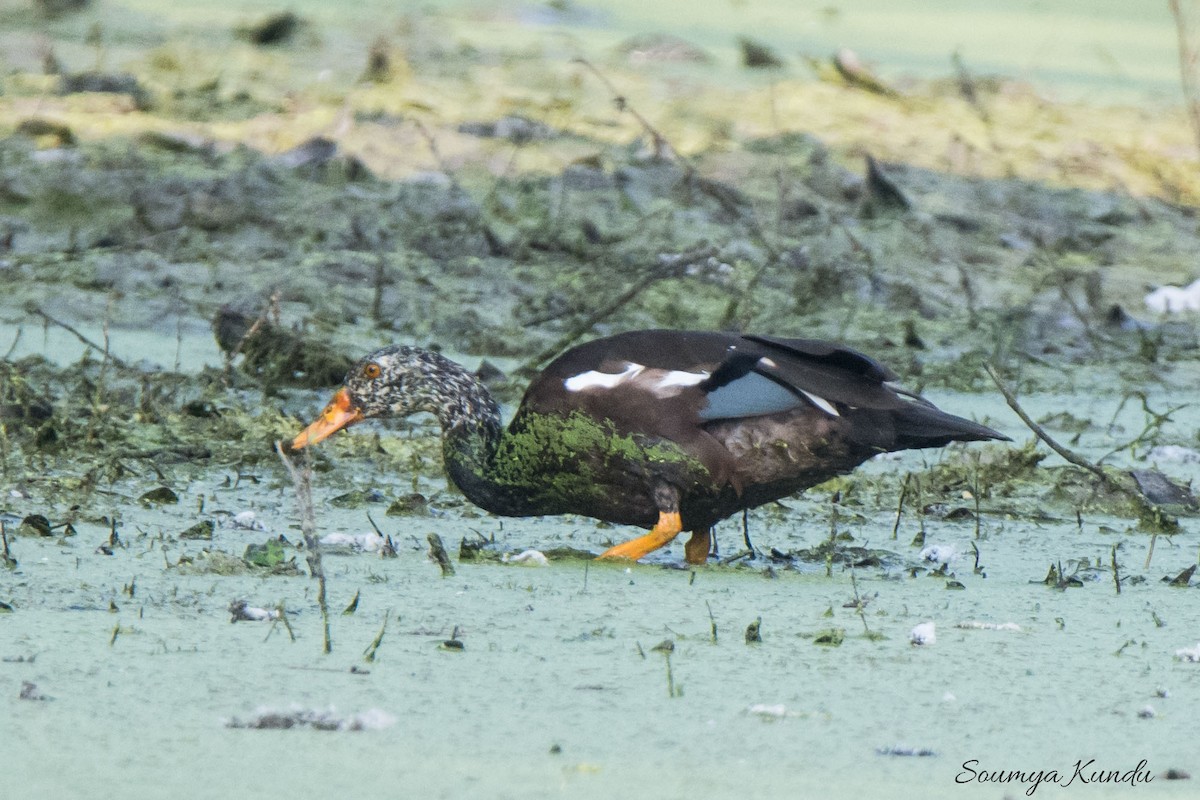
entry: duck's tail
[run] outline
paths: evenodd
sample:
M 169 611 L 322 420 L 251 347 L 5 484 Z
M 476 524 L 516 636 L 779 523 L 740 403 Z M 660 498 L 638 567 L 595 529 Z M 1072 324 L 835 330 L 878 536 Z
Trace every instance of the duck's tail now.
M 893 411 L 893 421 L 897 443 L 895 449 L 913 449 L 941 447 L 955 441 L 975 441 L 994 440 L 1011 441 L 1010 437 L 990 428 L 967 419 L 943 412 L 924 398 L 903 392 L 909 402 L 903 407 Z

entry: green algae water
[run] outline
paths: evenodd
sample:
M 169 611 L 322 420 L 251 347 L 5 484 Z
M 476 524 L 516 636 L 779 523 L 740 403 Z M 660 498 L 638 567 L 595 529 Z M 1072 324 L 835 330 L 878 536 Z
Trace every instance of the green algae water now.
M 1142 300 L 1152 287 L 1196 279 L 1198 175 L 1193 135 L 1178 103 L 1175 34 L 1165 4 L 1073 3 L 833 3 L 629 4 L 430 3 L 419 9 L 298 2 L 295 38 L 259 48 L 247 36 L 273 9 L 233 4 L 92 3 L 81 12 L 41 16 L 39 3 L 0 8 L 5 70 L 0 96 L 0 515 L 7 544 L 0 569 L 0 798 L 419 797 L 1195 797 L 1200 768 L 1193 730 L 1200 693 L 1200 523 L 1184 492 L 1200 464 L 1196 314 L 1153 315 Z M 507 520 L 482 514 L 445 483 L 436 429 L 428 419 L 354 428 L 310 452 L 330 620 L 329 655 L 292 487 L 272 448 L 310 420 L 332 391 L 283 358 L 269 381 L 211 335 L 223 310 L 354 358 L 385 343 L 435 344 L 490 373 L 511 415 L 532 359 L 560 342 L 644 327 L 736 329 L 843 340 L 886 363 L 943 409 L 997 427 L 1015 441 L 899 454 L 717 527 L 718 552 L 705 567 L 685 568 L 679 543 L 634 566 L 587 558 L 639 531 L 572 516 Z M 1062 444 L 1121 481 L 1134 469 L 1165 492 L 1169 526 L 1034 440 L 986 378 L 994 365 L 1032 417 Z M 806 59 L 850 46 L 904 91 L 896 98 L 810 78 Z M 673 32 L 711 58 L 708 64 L 635 62 L 621 43 L 653 32 Z M 141 108 L 132 93 L 66 91 L 58 71 L 127 73 L 152 100 Z M 773 47 L 786 66 L 764 74 L 740 69 L 739 35 Z M 882 208 L 862 163 L 869 152 L 910 209 Z M 979 80 L 976 106 L 948 78 L 955 50 Z M 651 135 L 632 108 L 688 160 L 649 158 Z M 454 575 L 429 558 L 431 533 L 447 545 Z M 583 54 L 612 86 L 570 60 Z
M 166 791 L 202 798 L 234 793 L 276 797 L 315 790 L 385 796 L 402 788 L 429 796 L 649 793 L 672 797 L 804 791 L 833 796 L 886 795 L 899 780 L 931 796 L 954 796 L 963 763 L 976 759 L 987 769 L 1067 768 L 1080 757 L 1120 770 L 1145 757 L 1155 775 L 1154 796 L 1189 796 L 1188 788 L 1160 777 L 1168 769 L 1193 767 L 1188 722 L 1198 693 L 1195 667 L 1171 655 L 1191 643 L 1192 589 L 1167 589 L 1154 577 L 1115 596 L 1106 576 L 1062 592 L 1031 583 L 1064 546 L 1033 555 L 1030 540 L 1060 534 L 1075 554 L 1104 554 L 1112 537 L 1045 525 L 983 542 L 987 579 L 965 577 L 966 590 L 947 591 L 937 579 L 861 575 L 856 580 L 866 619 L 843 607 L 854 597 L 848 574 L 765 577 L 757 570 L 689 572 L 573 563 L 541 567 L 460 565 L 456 577 L 443 579 L 422 553 L 407 549 L 391 563 L 364 557 L 326 559 L 335 607 L 362 592 L 356 615 L 334 619 L 334 654 L 322 657 L 312 583 L 304 578 L 261 580 L 173 576 L 126 553 L 78 567 L 60 545 L 23 544 L 20 583 L 9 596 L 19 609 L 5 624 L 5 685 L 32 681 L 47 700 L 3 699 L 12 768 L 5 771 L 6 796 L 154 797 Z M 253 715 L 261 708 L 385 712 L 396 721 L 383 729 L 353 732 L 230 729 L 226 720 Z M 262 623 L 229 624 L 225 611 L 230 597 L 286 602 L 298 640 Z M 671 666 L 678 696 L 668 696 L 664 657 L 649 649 L 665 637 L 676 640 Z M 376 661 L 365 666 L 360 655 L 390 611 L 391 619 Z M 908 630 L 926 620 L 938 625 L 935 645 L 910 645 Z M 813 635 L 834 626 L 847 632 L 837 648 L 814 644 Z M 763 642 L 747 646 L 742 630 L 761 616 Z M 455 626 L 463 651 L 437 648 Z M 1141 561 L 1145 548 L 1125 547 L 1127 562 Z M 1159 563 L 1180 563 L 1179 553 L 1158 552 Z M 136 578 L 134 598 L 120 592 Z
M 627 566 L 560 557 L 541 567 L 494 561 L 458 561 L 455 576 L 444 578 L 426 553 L 425 534 L 438 533 L 449 545 L 481 533 L 499 551 L 597 549 L 629 532 L 571 518 L 504 520 L 451 511 L 396 518 L 372 512 L 399 552 L 394 559 L 335 550 L 325 555 L 334 652 L 322 656 L 315 581 L 303 575 L 229 574 L 192 569 L 205 549 L 240 554 L 246 545 L 278 535 L 297 541 L 291 488 L 278 479 L 233 487 L 211 475 L 185 487 L 223 513 L 211 543 L 179 539 L 194 508 L 123 509 L 119 546 L 104 555 L 109 529 L 81 522 L 71 538 L 9 536 L 17 567 L 4 573 L 2 631 L 3 717 L 10 762 L 2 781 L 5 797 L 281 796 L 352 791 L 365 796 L 611 796 L 617 793 L 674 797 L 812 793 L 830 797 L 889 796 L 899 783 L 934 797 L 1002 797 L 1026 787 L 967 783 L 973 771 L 1057 769 L 1065 780 L 1079 758 L 1106 770 L 1131 771 L 1142 758 L 1154 780 L 1138 790 L 1152 796 L 1190 797 L 1188 781 L 1168 781 L 1167 770 L 1195 770 L 1190 711 L 1200 699 L 1200 671 L 1176 652 L 1197 645 L 1195 590 L 1162 582 L 1196 560 L 1194 519 L 1176 537 L 1158 537 L 1147 569 L 1150 537 L 1111 517 L 1021 519 L 985 512 L 977 540 L 972 522 L 902 516 L 896 541 L 887 509 L 844 515 L 843 530 L 858 544 L 895 554 L 883 564 L 795 567 L 768 557 L 684 570 L 679 546 L 652 563 Z M 762 552 L 788 552 L 828 537 L 826 503 L 813 490 L 780 513 L 753 513 L 750 534 Z M 363 730 L 229 728 L 266 710 L 376 719 Z M 363 509 L 343 509 L 317 476 L 321 532 L 368 532 Z M 237 600 L 286 609 L 295 640 L 277 623 L 229 621 L 229 605 Z M 944 575 L 909 544 L 920 526 L 947 559 Z M 363 472 L 345 481 L 390 492 L 406 488 L 400 476 Z M 920 466 L 921 453 L 865 469 L 881 480 Z M 717 528 L 723 553 L 741 549 L 740 524 Z M 919 646 L 910 642 L 913 627 L 932 622 L 937 641 Z M 1043 583 L 1051 564 L 1074 577 L 1064 589 Z M 255 508 L 255 529 L 238 528 L 227 512 Z M 1127 797 L 1125 784 L 1089 788 L 1099 797 Z M 1109 557 L 1115 545 L 1123 591 L 1115 592 Z M 386 631 L 371 663 L 362 656 L 386 620 Z M 759 619 L 762 642 L 747 644 L 744 629 Z M 673 640 L 668 684 L 667 657 L 653 647 Z M 1060 405 L 1066 398 L 1038 397 L 1030 405 Z M 19 697 L 25 681 L 42 700 Z M 816 643 L 833 629 L 837 646 Z M 353 615 L 340 613 L 358 595 Z

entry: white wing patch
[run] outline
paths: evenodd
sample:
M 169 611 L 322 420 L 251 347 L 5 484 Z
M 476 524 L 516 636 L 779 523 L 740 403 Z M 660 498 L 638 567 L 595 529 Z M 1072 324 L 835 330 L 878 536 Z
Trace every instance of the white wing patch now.
M 659 390 L 668 390 L 675 387 L 685 387 L 697 385 L 707 379 L 711 373 L 704 370 L 697 373 L 675 370 L 664 373 L 652 383 L 657 394 Z
M 823 411 L 835 417 L 841 416 L 834 406 L 826 399 L 809 392 L 801 389 L 800 391 L 815 405 Z
M 643 391 L 647 391 L 662 399 L 675 396 L 685 389 L 700 384 L 709 377 L 710 373 L 706 371 L 691 372 L 680 370 L 649 369 L 642 365 L 629 362 L 621 373 L 613 373 L 591 370 L 564 380 L 564 387 L 571 392 L 577 392 L 589 390 L 610 390 L 623 385 L 628 385 Z
M 608 373 L 591 370 L 564 380 L 564 387 L 571 392 L 577 392 L 589 389 L 611 389 L 621 384 L 634 379 L 646 368 L 642 365 L 630 362 L 621 373 Z

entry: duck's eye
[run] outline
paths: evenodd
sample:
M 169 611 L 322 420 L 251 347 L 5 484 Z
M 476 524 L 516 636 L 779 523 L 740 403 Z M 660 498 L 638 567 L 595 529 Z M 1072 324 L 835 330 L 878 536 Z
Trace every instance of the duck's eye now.
M 368 363 L 363 368 L 362 373 L 365 378 L 373 380 L 379 377 L 381 373 L 381 369 L 379 365 L 375 363 Z

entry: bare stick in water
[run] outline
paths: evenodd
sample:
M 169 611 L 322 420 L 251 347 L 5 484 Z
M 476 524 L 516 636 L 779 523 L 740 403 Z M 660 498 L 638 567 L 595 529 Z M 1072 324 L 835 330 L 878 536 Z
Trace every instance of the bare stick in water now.
M 1111 550 L 1111 567 L 1115 588 L 1118 595 L 1121 593 L 1121 585 L 1122 579 L 1119 572 L 1119 565 L 1117 559 L 1117 545 L 1113 543 Z
M 301 529 L 305 542 L 307 554 L 306 559 L 312 576 L 318 580 L 318 603 L 323 624 L 323 652 L 327 654 L 332 652 L 329 617 L 326 597 L 326 578 L 322 566 L 320 543 L 316 533 L 316 524 L 311 492 L 311 470 L 308 460 L 307 451 L 302 451 L 302 466 L 298 470 L 285 453 L 281 442 L 276 442 L 276 451 L 292 479 L 297 501 L 297 505 L 301 520 Z
M 109 352 L 106 342 L 102 347 L 89 339 L 73 326 L 51 316 L 40 308 L 35 307 L 29 309 L 30 313 L 40 317 L 47 323 L 61 328 L 74 336 L 83 344 L 99 353 L 119 368 L 124 369 L 128 368 L 128 363 Z
M 909 484 L 912 477 L 912 473 L 907 473 L 902 484 L 895 514 L 895 519 L 891 538 L 895 541 L 898 537 L 898 530 L 900 526 L 904 505 L 906 500 L 909 488 Z
M 1165 529 L 1172 529 L 1178 525 L 1154 503 L 1141 492 L 1124 484 L 1110 475 L 1102 468 L 1056 441 L 1037 423 L 1030 417 L 1020 405 L 1011 389 L 1002 381 L 994 367 L 989 364 L 984 367 L 1009 406 L 1035 435 L 1039 439 L 1068 462 L 1093 474 L 1108 488 L 1123 494 L 1133 500 L 1148 520 Z

